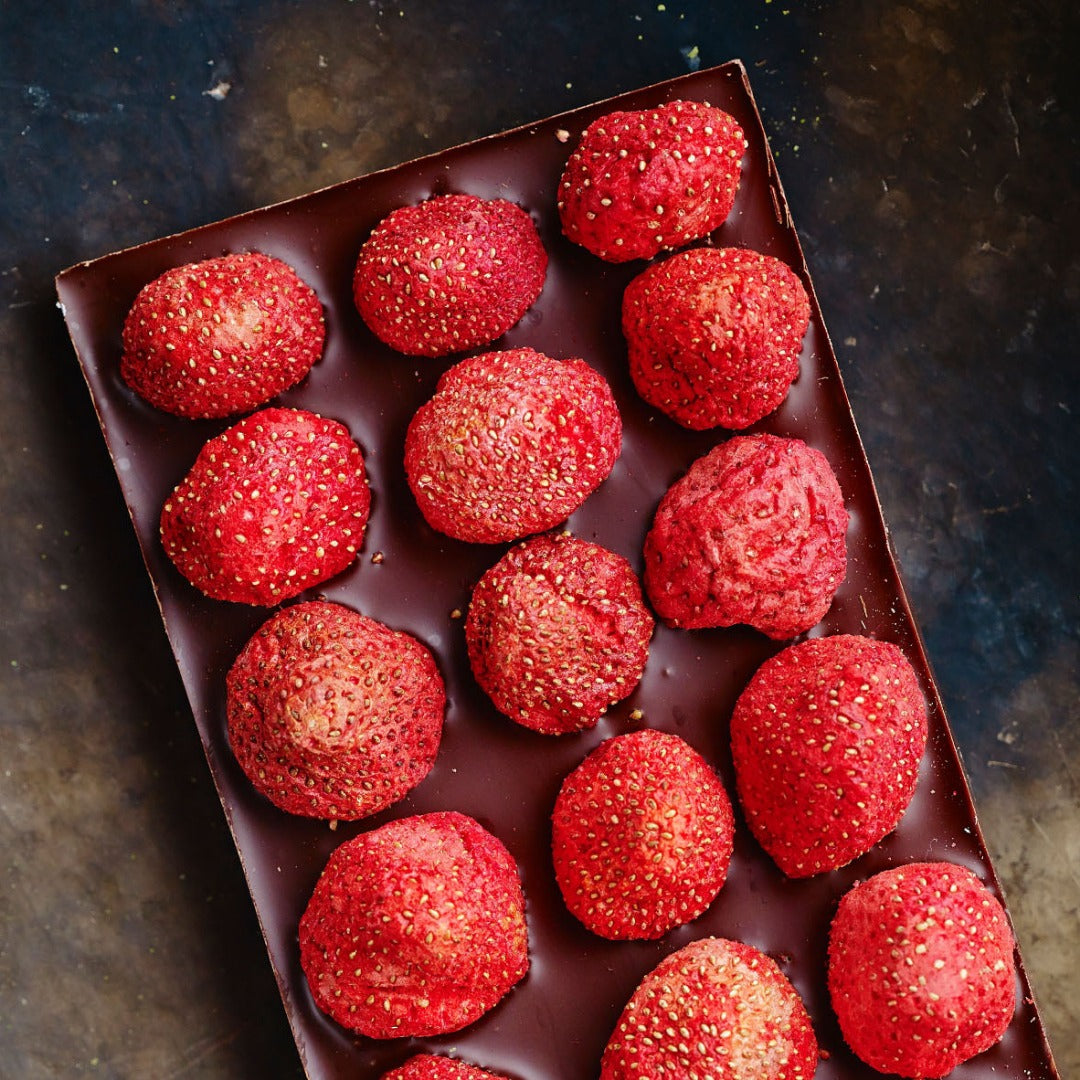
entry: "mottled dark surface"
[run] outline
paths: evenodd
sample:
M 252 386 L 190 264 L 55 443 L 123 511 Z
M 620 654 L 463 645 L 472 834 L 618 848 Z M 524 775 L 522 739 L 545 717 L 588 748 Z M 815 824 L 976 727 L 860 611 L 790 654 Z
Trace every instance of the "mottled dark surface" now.
M 54 301 L 52 275 L 71 263 L 234 213 L 736 55 L 748 65 L 909 587 L 1063 1077 L 1079 1069 L 1080 816 L 1078 582 L 1074 553 L 1077 441 L 1070 427 L 1080 404 L 1076 318 L 1080 276 L 1073 197 L 1080 169 L 1075 17 L 1065 3 L 963 5 L 956 0 L 886 3 L 602 4 L 519 4 L 313 2 L 12 6 L 0 8 L 0 87 L 4 202 L 0 220 L 0 504 L 4 514 L 0 679 L 3 762 L 0 768 L 0 1077 L 299 1077 L 300 1069 L 239 869 L 90 402 Z

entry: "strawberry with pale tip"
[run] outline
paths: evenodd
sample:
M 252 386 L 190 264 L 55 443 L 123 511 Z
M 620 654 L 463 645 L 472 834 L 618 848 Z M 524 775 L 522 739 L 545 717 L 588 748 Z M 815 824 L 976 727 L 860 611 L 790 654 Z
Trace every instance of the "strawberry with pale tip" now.
M 468 194 L 451 194 L 395 210 L 379 223 L 360 250 L 353 281 L 354 300 L 364 321 L 380 340 L 406 355 L 438 357 L 489 344 L 516 324 L 540 295 L 546 278 L 547 256 L 532 219 L 520 206 L 503 199 L 487 200 Z
M 801 343 L 809 325 L 810 305 L 806 290 L 793 270 L 779 259 L 753 251 L 734 248 L 696 248 L 675 255 L 646 269 L 625 289 L 621 320 L 628 348 L 630 374 L 640 396 L 684 427 L 696 430 L 712 428 L 744 429 L 780 406 L 798 374 Z
M 226 717 L 229 742 L 237 759 L 254 786 L 281 809 L 300 815 L 336 820 L 354 820 L 379 812 L 399 800 L 428 774 L 437 756 L 445 708 L 444 684 L 432 654 L 416 639 L 334 602 L 314 601 L 289 606 L 268 619 L 242 649 L 226 677 Z
M 590 931 L 608 939 L 655 939 L 701 915 L 713 902 L 725 881 L 733 849 L 734 821 L 730 800 L 720 780 L 702 756 L 680 737 L 651 728 L 611 738 L 593 750 L 563 783 L 554 806 L 552 849 L 556 878 L 567 907 Z
M 856 885 L 842 897 L 829 931 L 828 990 L 845 1040 L 860 1059 L 880 1072 L 911 1078 L 939 1078 L 999 1042 L 1013 1017 L 1016 997 L 1015 943 L 1003 905 L 969 869 L 947 862 L 919 862 L 888 869 Z
M 741 942 L 713 937 L 697 940 L 669 955 L 643 979 L 622 1013 L 602 1057 L 599 1080 L 812 1080 L 818 1061 L 818 1047 L 806 1009 L 798 993 L 771 957 Z
M 733 117 L 708 103 L 676 100 L 649 110 L 608 113 L 589 124 L 565 167 L 559 186 L 558 207 L 564 234 L 600 258 L 615 263 L 652 257 L 662 250 L 677 248 L 712 232 L 726 220 L 733 207 L 747 144 L 743 131 Z
M 322 354 L 325 334 L 322 307 L 314 291 L 283 261 L 258 252 L 244 252 L 187 264 L 167 271 L 141 289 L 124 322 L 120 371 L 125 382 L 154 407 L 186 418 L 220 418 L 255 409 L 302 380 Z
M 515 862 L 502 842 L 473 819 L 456 811 L 441 811 L 397 819 L 345 842 L 332 853 L 299 922 L 300 962 L 317 1006 L 346 1028 L 369 1037 L 382 1039 L 437 1035 L 461 1030 L 489 1011 L 524 977 L 529 965 L 524 899 Z
M 622 423 L 607 380 L 579 358 L 555 359 L 529 348 L 483 353 L 458 362 L 442 375 L 432 398 L 419 407 L 408 427 L 405 445 L 406 478 L 425 519 L 433 528 L 456 539 L 472 542 L 500 543 L 543 531 L 563 522 L 608 477 L 621 449 Z
M 927 711 L 918 679 L 909 661 L 895 644 L 855 635 L 837 635 L 805 641 L 782 650 L 758 668 L 736 703 L 730 726 L 737 792 L 752 834 L 788 877 L 804 877 L 835 869 L 866 853 L 896 827 L 912 799 L 927 738 Z
M 848 518 L 839 484 L 825 455 L 801 440 L 762 434 L 733 437 L 692 463 L 684 476 L 674 483 L 661 500 L 645 543 L 644 585 L 655 610 L 669 626 L 690 629 L 747 624 L 776 640 L 789 639 L 817 624 L 827 612 L 847 570 L 846 533 Z
M 453 1058 L 440 1055 L 420 1054 L 411 1058 L 402 1065 L 384 1074 L 381 1080 L 508 1080 L 503 1076 Z
M 160 534 L 165 553 L 188 581 L 211 598 L 270 607 L 337 575 L 354 561 L 361 546 L 370 508 L 370 497 L 362 451 L 342 424 L 305 410 L 266 408 L 232 426 L 204 444 L 190 470 L 165 501 L 160 519 Z
M 640 683 L 655 622 L 643 603 L 640 585 L 627 559 L 609 550 L 567 534 L 533 537 L 511 548 L 478 582 L 472 593 L 465 629 L 469 660 L 476 680 L 501 712 L 523 726 L 545 734 L 570 734 L 594 726 L 609 706 L 629 695 Z

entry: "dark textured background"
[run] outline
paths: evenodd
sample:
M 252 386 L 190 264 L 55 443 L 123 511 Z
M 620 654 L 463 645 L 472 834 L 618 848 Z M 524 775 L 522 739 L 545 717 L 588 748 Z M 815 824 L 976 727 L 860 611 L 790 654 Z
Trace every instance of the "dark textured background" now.
M 1080 171 L 1077 23 L 1070 4 L 913 0 L 909 3 L 603 3 L 269 2 L 145 3 L 0 6 L 0 122 L 4 200 L 0 212 L 0 840 L 0 1077 L 295 1078 L 301 1073 L 243 882 L 100 433 L 54 298 L 52 276 L 71 263 L 264 204 L 640 85 L 739 56 L 747 65 L 840 361 L 897 550 L 1063 1076 L 1080 1071 L 1080 744 L 1077 534 L 1080 262 L 1074 198 Z

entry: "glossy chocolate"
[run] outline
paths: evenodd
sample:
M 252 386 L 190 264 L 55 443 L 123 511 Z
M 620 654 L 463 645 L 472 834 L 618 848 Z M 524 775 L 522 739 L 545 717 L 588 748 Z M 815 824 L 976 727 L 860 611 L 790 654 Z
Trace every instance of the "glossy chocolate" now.
M 406 424 L 451 360 L 410 359 L 393 353 L 369 334 L 352 305 L 351 278 L 358 249 L 376 222 L 396 207 L 449 191 L 508 198 L 531 212 L 550 256 L 547 282 L 538 302 L 496 346 L 531 346 L 555 356 L 583 356 L 609 378 L 624 417 L 624 450 L 610 478 L 568 522 L 572 532 L 625 554 L 640 571 L 642 543 L 659 497 L 688 464 L 726 436 L 723 431 L 689 433 L 642 403 L 630 384 L 619 320 L 621 291 L 643 264 L 607 265 L 562 238 L 555 203 L 559 173 L 583 127 L 605 111 L 645 108 L 679 98 L 709 101 L 733 113 L 749 140 L 738 198 L 730 218 L 708 242 L 752 247 L 785 260 L 811 283 L 742 66 L 733 63 L 658 85 L 305 196 L 71 268 L 58 278 L 59 297 L 118 473 L 261 924 L 302 1060 L 312 1080 L 372 1080 L 417 1051 L 449 1052 L 520 1080 L 588 1080 L 598 1075 L 600 1055 L 621 1009 L 639 981 L 663 956 L 694 938 L 714 934 L 744 940 L 776 957 L 807 1003 L 823 1053 L 819 1080 L 877 1076 L 846 1050 L 830 1012 L 825 986 L 826 932 L 838 899 L 853 881 L 899 862 L 939 858 L 962 862 L 998 892 L 965 779 L 894 562 L 871 477 L 816 299 L 797 381 L 783 406 L 751 429 L 801 437 L 825 453 L 837 474 L 850 512 L 848 575 L 828 616 L 811 634 L 864 633 L 896 642 L 914 663 L 930 703 L 931 735 L 915 798 L 897 831 L 852 865 L 816 878 L 789 882 L 754 843 L 740 817 L 729 879 L 707 914 L 654 943 L 617 943 L 591 936 L 564 910 L 550 864 L 550 812 L 561 780 L 603 737 L 646 725 L 679 733 L 707 757 L 734 792 L 726 726 L 735 698 L 757 665 L 782 646 L 747 628 L 688 632 L 658 627 L 643 682 L 592 731 L 559 739 L 534 734 L 500 717 L 470 678 L 462 622 L 472 585 L 506 548 L 453 542 L 427 528 L 404 481 L 402 451 Z M 154 411 L 123 386 L 118 371 L 122 320 L 141 285 L 176 264 L 251 248 L 284 258 L 316 290 L 325 307 L 328 346 L 308 378 L 277 400 L 344 421 L 365 450 L 373 494 L 372 515 L 360 561 L 317 592 L 419 636 L 434 651 L 446 678 L 449 701 L 443 745 L 432 774 L 406 799 L 374 819 L 338 827 L 284 815 L 252 790 L 226 746 L 223 674 L 268 611 L 208 600 L 186 583 L 165 558 L 156 534 L 160 506 L 205 441 L 230 421 L 187 421 Z M 298 965 L 295 925 L 328 854 L 342 840 L 393 816 L 451 808 L 472 814 L 504 840 L 521 866 L 530 931 L 531 971 L 499 1006 L 467 1030 L 441 1038 L 382 1043 L 351 1035 L 315 1010 Z M 1021 966 L 1015 1018 L 1001 1044 L 954 1071 L 955 1078 L 1051 1080 L 1057 1073 Z

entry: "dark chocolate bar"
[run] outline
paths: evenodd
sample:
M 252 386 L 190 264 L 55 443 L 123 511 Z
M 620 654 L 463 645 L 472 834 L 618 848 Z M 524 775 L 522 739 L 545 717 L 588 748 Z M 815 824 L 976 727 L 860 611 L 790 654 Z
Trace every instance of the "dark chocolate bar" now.
M 872 479 L 766 138 L 741 64 L 731 63 L 634 92 L 317 192 L 73 267 L 57 278 L 60 300 L 137 533 L 208 759 L 237 846 L 303 1064 L 312 1080 L 376 1078 L 417 1051 L 446 1052 L 522 1080 L 587 1080 L 598 1075 L 600 1056 L 622 1008 L 643 975 L 671 951 L 706 934 L 737 938 L 773 955 L 806 1001 L 823 1053 L 818 1080 L 876 1077 L 846 1049 L 830 1009 L 825 983 L 826 933 L 839 898 L 853 882 L 899 862 L 944 858 L 970 867 L 999 894 L 953 739 L 896 569 Z M 451 191 L 513 200 L 532 214 L 550 257 L 547 283 L 537 303 L 495 347 L 531 346 L 553 356 L 582 356 L 609 379 L 623 415 L 625 448 L 610 478 L 567 523 L 571 532 L 624 554 L 640 572 L 643 539 L 665 488 L 727 433 L 686 431 L 640 401 L 630 382 L 620 324 L 621 291 L 644 264 L 606 265 L 562 237 L 555 202 L 559 175 L 584 126 L 608 110 L 644 108 L 677 99 L 705 100 L 734 114 L 749 139 L 735 210 L 706 243 L 752 247 L 785 260 L 804 278 L 814 311 L 797 381 L 783 406 L 751 429 L 802 438 L 826 454 L 839 479 L 850 514 L 848 576 L 825 620 L 811 634 L 860 633 L 894 641 L 916 666 L 930 706 L 930 739 L 913 802 L 895 833 L 842 870 L 799 881 L 787 880 L 751 838 L 741 817 L 728 881 L 705 916 L 655 942 L 610 942 L 591 935 L 565 911 L 550 863 L 550 814 L 561 779 L 602 739 L 643 725 L 676 732 L 704 754 L 734 793 L 727 724 L 736 697 L 758 665 L 782 646 L 747 628 L 687 632 L 658 627 L 642 684 L 586 734 L 559 738 L 540 736 L 501 718 L 473 681 L 465 652 L 463 619 L 472 586 L 505 548 L 453 542 L 426 526 L 406 485 L 401 457 L 407 422 L 452 360 L 407 359 L 378 343 L 352 305 L 351 280 L 358 249 L 376 223 L 394 208 Z M 253 791 L 232 756 L 224 733 L 224 673 L 269 611 L 206 599 L 181 578 L 159 546 L 158 517 L 165 497 L 186 472 L 203 442 L 231 421 L 189 421 L 159 413 L 133 395 L 118 377 L 122 322 L 140 287 L 172 265 L 253 248 L 282 258 L 316 290 L 325 308 L 328 345 L 309 377 L 276 400 L 345 422 L 365 450 L 374 500 L 362 556 L 348 571 L 306 597 L 325 596 L 416 635 L 434 651 L 446 679 L 449 702 L 442 748 L 432 773 L 403 801 L 374 818 L 337 827 L 284 814 Z M 344 839 L 395 816 L 451 808 L 473 815 L 505 842 L 521 867 L 530 933 L 531 971 L 500 1005 L 473 1026 L 446 1037 L 383 1042 L 357 1037 L 323 1016 L 313 1004 L 297 959 L 296 925 L 329 852 Z M 955 1071 L 957 1078 L 1050 1080 L 1058 1074 L 1021 964 L 1015 1018 L 1001 1043 Z

